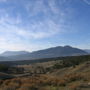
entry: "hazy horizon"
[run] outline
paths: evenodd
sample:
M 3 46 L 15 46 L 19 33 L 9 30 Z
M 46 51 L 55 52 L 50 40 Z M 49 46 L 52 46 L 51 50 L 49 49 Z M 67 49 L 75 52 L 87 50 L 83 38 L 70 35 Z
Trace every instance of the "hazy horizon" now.
M 0 0 L 0 53 L 4 52 L 5 51 L 24 51 L 22 50 L 33 52 L 31 51 L 35 51 L 52 47 L 69 45 L 73 47 L 74 47 L 82 49 L 90 49 L 90 7 L 90 1 L 88 0 Z

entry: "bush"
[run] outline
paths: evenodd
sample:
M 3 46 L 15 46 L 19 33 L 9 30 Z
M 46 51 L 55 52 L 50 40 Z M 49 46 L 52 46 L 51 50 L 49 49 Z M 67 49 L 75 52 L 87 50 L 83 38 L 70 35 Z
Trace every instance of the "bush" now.
M 55 63 L 57 64 L 54 64 L 53 69 L 58 69 L 62 68 L 62 64 L 61 66 L 59 63 Z
M 67 82 L 70 82 L 82 79 L 84 78 L 82 74 L 73 73 L 75 74 L 70 74 L 65 76 L 65 80 L 67 80 Z
M 0 65 L 0 72 L 4 72 L 8 71 L 9 66 L 1 64 Z

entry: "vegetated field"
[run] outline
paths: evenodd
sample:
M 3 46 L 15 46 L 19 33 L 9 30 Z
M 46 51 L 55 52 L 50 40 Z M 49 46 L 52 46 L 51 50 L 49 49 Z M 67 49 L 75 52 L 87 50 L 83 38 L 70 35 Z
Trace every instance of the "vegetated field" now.
M 0 73 L 0 90 L 90 90 L 90 56 L 89 55 L 85 56 L 80 56 L 68 57 L 60 59 L 58 58 L 54 60 L 49 60 L 46 62 L 41 62 L 25 65 L 19 65 L 12 67 L 6 67 L 1 65 L 2 69 L 1 67 L 0 71 L 4 73 Z M 2 76 L 6 76 L 4 77 L 11 76 L 7 78 L 2 78 Z

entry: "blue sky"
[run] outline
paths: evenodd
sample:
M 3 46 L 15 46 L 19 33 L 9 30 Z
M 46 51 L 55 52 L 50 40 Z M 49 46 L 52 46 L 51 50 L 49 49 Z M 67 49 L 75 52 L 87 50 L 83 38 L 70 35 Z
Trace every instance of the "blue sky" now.
M 0 52 L 2 52 L 8 50 L 15 50 L 17 51 L 22 50 L 33 51 L 47 48 L 57 46 L 69 45 L 80 48 L 85 49 L 90 49 L 90 0 L 0 0 Z

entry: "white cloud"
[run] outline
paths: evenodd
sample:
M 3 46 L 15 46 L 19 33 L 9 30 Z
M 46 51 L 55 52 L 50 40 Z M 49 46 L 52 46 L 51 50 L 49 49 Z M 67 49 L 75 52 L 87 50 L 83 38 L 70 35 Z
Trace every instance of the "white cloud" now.
M 46 6 L 44 2 L 46 0 L 38 0 L 34 3 L 25 4 L 26 6 L 26 8 L 28 12 L 27 14 L 31 14 L 29 15 L 32 16 L 36 15 L 41 12 L 43 12 L 46 18 L 42 20 L 36 21 L 37 20 L 33 20 L 33 23 L 30 23 L 30 19 L 27 20 L 27 24 L 29 25 L 25 26 L 22 26 L 23 24 L 24 20 L 25 19 L 21 18 L 21 14 L 20 13 L 15 17 L 10 16 L 10 13 L 5 10 L 6 9 L 0 10 L 0 35 L 3 35 L 0 38 L 0 43 L 1 41 L 0 45 L 2 49 L 9 50 L 26 50 L 30 49 L 31 51 L 34 50 L 45 48 L 45 46 L 48 47 L 48 45 L 36 45 L 33 43 L 29 41 L 32 40 L 38 40 L 48 38 L 58 34 L 59 32 L 59 34 L 63 32 L 63 27 L 64 27 L 66 26 L 61 23 L 64 22 L 64 18 L 63 16 L 67 13 L 63 13 L 62 10 L 59 10 L 55 2 L 55 0 L 50 0 L 50 2 L 47 0 L 48 6 Z M 55 14 L 54 16 L 50 15 L 50 11 L 51 12 Z M 58 20 L 59 21 L 52 20 L 56 18 L 59 17 Z M 27 40 L 28 40 L 29 43 L 28 44 L 24 41 Z M 27 17 L 29 16 L 25 14 Z M 49 18 L 49 16 L 51 17 L 53 18 Z M 22 25 L 20 26 L 18 25 Z
M 46 38 L 54 35 L 58 33 L 58 32 L 62 32 L 62 30 L 60 30 L 61 26 L 53 21 L 54 20 L 47 20 L 36 22 L 35 21 L 32 25 L 31 23 L 28 29 L 24 29 L 21 27 L 16 26 L 22 22 L 20 21 L 22 21 L 20 17 L 17 16 L 16 18 L 9 17 L 9 16 L 6 12 L 6 15 L 1 17 L 0 20 L 0 29 L 1 27 L 0 32 L 1 32 L 8 35 L 5 36 L 10 35 L 10 36 L 17 35 L 19 38 L 21 36 L 28 39 L 32 38 L 37 39 L 42 38 Z
M 90 0 L 83 0 L 86 4 L 90 5 Z
M 59 28 L 61 28 L 60 25 L 59 25 L 54 22 L 50 20 L 46 20 L 48 21 L 38 22 L 30 25 L 30 26 L 28 30 L 26 29 L 21 29 L 17 27 L 12 27 L 12 31 L 14 28 L 14 31 L 16 34 L 25 38 L 32 39 L 30 38 L 36 39 L 40 39 L 50 37 L 60 32 L 61 32 L 63 31 Z M 15 30 L 15 28 L 16 28 L 16 29 Z
M 29 36 L 32 36 L 34 38 L 45 38 L 50 37 L 56 34 L 60 31 L 60 25 L 56 24 L 54 21 L 50 20 L 44 20 L 46 21 L 39 22 L 32 24 L 31 28 L 30 26 L 31 29 L 29 30 L 31 30 L 29 34 L 31 35 Z
M 36 0 L 33 2 L 25 4 L 26 9 L 30 16 L 34 16 L 41 12 L 43 12 L 45 14 L 49 13 L 48 12 L 48 8 L 45 6 L 44 1 L 45 0 Z
M 57 14 L 62 13 L 59 11 L 62 11 L 58 9 L 61 9 L 57 7 L 56 0 L 49 0 L 48 3 L 52 12 L 55 14 Z
M 0 0 L 0 2 L 6 2 L 8 0 Z
M 0 52 L 2 52 L 2 51 L 22 51 L 22 50 L 30 51 L 31 52 L 31 51 L 36 51 L 37 50 L 43 49 L 51 46 L 49 44 L 44 44 L 43 46 L 42 44 L 28 43 L 28 44 L 25 44 L 24 41 L 22 43 L 20 42 L 19 43 L 15 43 L 15 42 L 9 42 L 8 40 L 7 41 L 5 37 L 2 38 L 2 39 L 0 39 Z M 16 40 L 19 40 L 15 38 Z M 14 38 L 12 40 L 14 40 Z M 1 37 L 0 37 L 1 38 Z
M 52 16 L 51 12 L 52 13 L 59 16 L 59 18 L 61 14 L 61 16 L 64 15 L 63 11 L 60 9 L 60 5 L 59 8 L 56 2 L 58 1 L 59 3 L 59 0 L 46 0 L 47 4 L 45 4 L 45 0 L 37 0 L 34 2 L 28 3 L 24 5 L 26 8 L 26 9 L 30 16 L 34 16 L 41 12 L 45 14 L 44 15 L 48 16 L 47 17 L 51 16 L 50 17 Z M 67 2 L 64 0 L 60 1 L 63 2 Z M 55 15 L 54 17 L 56 17 Z M 61 18 L 62 18 L 63 17 L 61 17 Z
M 0 23 L 3 24 L 8 24 L 15 25 L 16 23 L 16 25 L 21 23 L 22 22 L 20 16 L 21 15 L 17 15 L 17 17 L 10 17 L 8 13 L 4 13 L 6 14 L 0 17 Z

